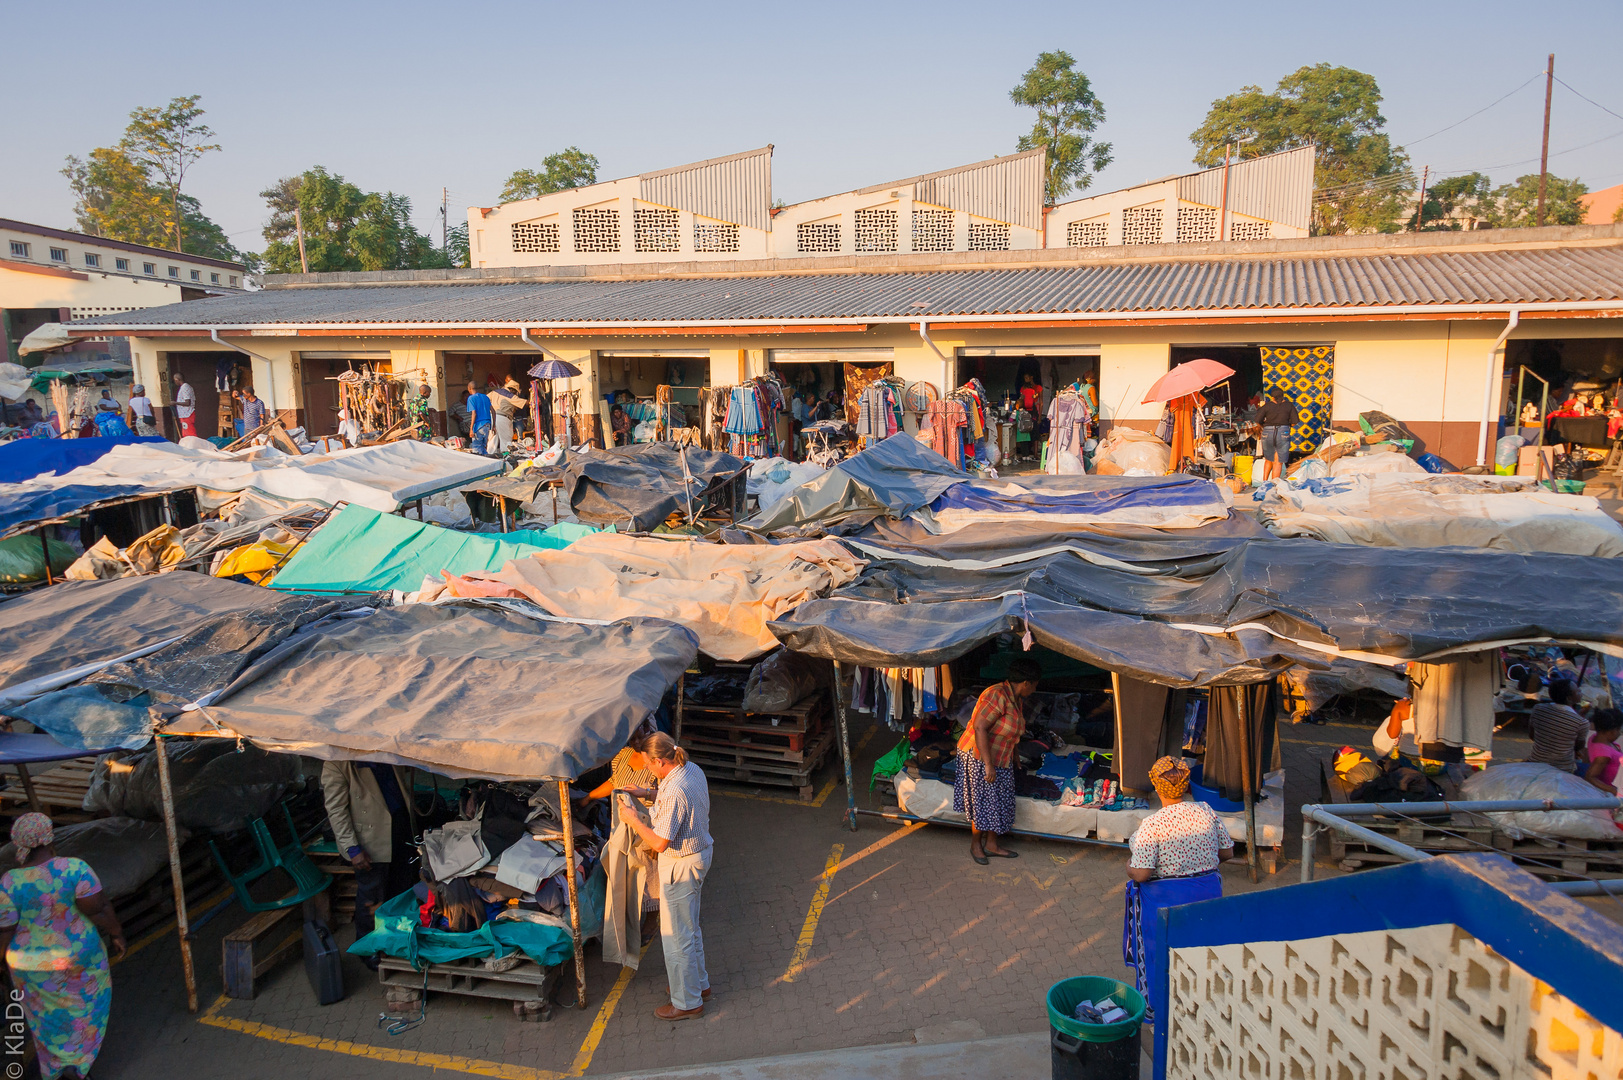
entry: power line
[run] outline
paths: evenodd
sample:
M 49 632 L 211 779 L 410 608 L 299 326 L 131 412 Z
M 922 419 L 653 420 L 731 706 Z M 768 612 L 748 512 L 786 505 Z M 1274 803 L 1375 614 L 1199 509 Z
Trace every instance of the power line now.
M 1555 77 L 1555 81 L 1559 83 L 1567 89 L 1588 103 L 1619 119 L 1623 119 L 1623 114 L 1620 114 L 1588 97 L 1575 89 L 1559 77 Z
M 1405 148 L 1419 144 L 1457 127 L 1489 110 L 1526 87 L 1546 73 L 1541 70 L 1531 76 L 1528 80 L 1494 101 L 1459 121 L 1422 138 L 1405 144 Z

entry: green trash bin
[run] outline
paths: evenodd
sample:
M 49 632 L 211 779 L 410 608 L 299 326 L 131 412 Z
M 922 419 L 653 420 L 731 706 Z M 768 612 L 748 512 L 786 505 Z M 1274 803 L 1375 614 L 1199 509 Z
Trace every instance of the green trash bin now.
M 1146 1001 L 1133 987 L 1113 978 L 1085 976 L 1069 978 L 1053 985 L 1047 993 L 1047 1007 L 1051 1030 L 1051 1058 L 1052 1080 L 1136 1080 L 1140 1070 L 1141 1049 L 1139 1032 L 1146 1008 Z M 1075 1007 L 1084 1000 L 1098 1001 L 1107 997 L 1129 1012 L 1128 1018 L 1111 1024 L 1097 1025 L 1076 1020 Z

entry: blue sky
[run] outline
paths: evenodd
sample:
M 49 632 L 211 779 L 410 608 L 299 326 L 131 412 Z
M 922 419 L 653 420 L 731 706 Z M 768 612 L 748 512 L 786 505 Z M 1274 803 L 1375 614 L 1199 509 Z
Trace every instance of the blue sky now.
M 793 202 L 1007 153 L 1031 120 L 1006 94 L 1040 51 L 1063 48 L 1075 55 L 1108 110 L 1100 136 L 1115 145 L 1115 161 L 1094 183 L 1099 192 L 1190 168 L 1189 135 L 1214 99 L 1252 82 L 1270 89 L 1284 73 L 1323 60 L 1376 75 L 1390 134 L 1435 171 L 1488 170 L 1497 183 L 1536 169 L 1543 78 L 1476 118 L 1419 143 L 1537 75 L 1552 50 L 1558 75 L 1605 107 L 1623 115 L 1615 47 L 1623 38 L 1623 2 L 1564 2 L 1543 6 L 1482 0 L 1466 9 L 1403 3 L 981 3 L 621 4 L 344 2 L 163 8 L 129 3 L 30 4 L 0 0 L 0 21 L 11 41 L 31 43 L 0 66 L 9 150 L 0 186 L 0 216 L 72 228 L 71 195 L 59 171 L 64 157 L 116 141 L 132 108 L 199 92 L 224 150 L 197 165 L 186 186 L 244 250 L 259 250 L 266 209 L 256 194 L 278 178 L 321 163 L 368 190 L 393 190 L 412 197 L 420 226 L 438 237 L 440 188 L 450 188 L 453 225 L 470 205 L 490 205 L 508 173 L 572 143 L 599 156 L 604 179 L 774 144 L 774 195 Z M 1623 122 L 1556 85 L 1551 172 L 1583 178 L 1594 189 L 1623 183 Z

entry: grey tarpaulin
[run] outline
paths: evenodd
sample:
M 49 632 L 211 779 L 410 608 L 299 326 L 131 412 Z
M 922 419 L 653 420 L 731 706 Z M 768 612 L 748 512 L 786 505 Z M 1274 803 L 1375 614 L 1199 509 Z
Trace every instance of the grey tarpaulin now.
M 145 485 L 72 485 L 57 487 L 45 487 L 24 483 L 0 484 L 0 539 L 28 532 L 42 522 L 87 512 L 98 503 L 148 494 L 161 495 L 162 491 L 150 491 Z
M 67 581 L 0 604 L 0 708 L 90 675 L 96 669 L 128 656 L 169 644 L 226 615 L 269 611 L 279 607 L 278 595 L 266 589 L 189 572 L 181 571 L 103 581 Z
M 899 519 L 924 508 L 952 486 L 966 482 L 969 476 L 913 437 L 901 433 L 835 465 L 829 472 L 795 489 L 745 524 L 747 528 L 762 533 L 812 524 L 827 525 L 851 515 L 879 511 Z
M 1107 669 L 1173 687 L 1259 681 L 1293 662 L 1324 669 L 1330 655 L 1293 642 L 1316 642 L 1333 649 L 1374 653 L 1401 660 L 1504 641 L 1554 639 L 1623 647 L 1623 569 L 1618 560 L 1463 549 L 1407 550 L 1331 545 L 1309 540 L 1247 542 L 1212 560 L 1209 571 L 1187 577 L 1152 576 L 1099 565 L 1068 552 L 971 572 L 894 560 L 873 562 L 858 581 L 769 625 L 776 635 L 797 650 L 872 666 L 914 666 L 942 662 L 1027 619 L 1042 644 Z M 1582 589 L 1562 589 L 1561 582 L 1583 581 Z M 1181 629 L 1175 623 L 1216 632 Z
M 205 710 L 209 718 L 267 748 L 338 760 L 369 760 L 421 767 L 448 776 L 504 779 L 575 778 L 612 758 L 697 654 L 697 639 L 686 629 L 661 620 L 636 618 L 605 624 L 552 619 L 521 602 L 463 601 L 386 609 L 314 627 L 267 654 L 221 692 Z
M 715 480 L 739 472 L 746 464 L 734 455 L 689 447 L 680 451 L 676 444 L 659 442 L 581 453 L 569 452 L 561 466 L 547 470 L 547 474 L 560 476 L 571 508 L 580 521 L 601 527 L 611 524 L 628 531 L 650 531 L 662 523 L 671 513 L 686 510 L 688 495 L 696 499 Z M 688 474 L 695 482 L 689 485 L 684 474 L 683 456 Z
M 1227 634 L 1209 634 L 1177 629 L 1163 622 L 1061 604 L 1035 596 L 1008 595 L 992 599 L 900 604 L 838 597 L 811 601 L 768 626 L 788 647 L 803 653 L 870 667 L 926 667 L 946 663 L 1003 633 L 1021 634 L 1029 627 L 1037 644 L 1101 668 L 1170 687 L 1192 687 L 1270 679 L 1293 665 L 1327 668 L 1328 657 L 1256 629 Z

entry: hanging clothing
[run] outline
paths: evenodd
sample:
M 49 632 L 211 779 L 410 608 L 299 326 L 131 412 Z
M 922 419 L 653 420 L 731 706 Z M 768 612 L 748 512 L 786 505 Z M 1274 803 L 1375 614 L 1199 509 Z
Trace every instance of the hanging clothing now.
M 1414 740 L 1423 747 L 1429 743 L 1442 743 L 1452 747 L 1491 748 L 1493 734 L 1495 701 L 1502 684 L 1500 665 L 1495 651 L 1480 651 L 1460 658 L 1434 664 L 1415 663 L 1409 672 L 1413 688 Z
M 1086 402 L 1078 395 L 1068 390 L 1056 395 L 1049 408 L 1050 430 L 1049 451 L 1045 471 L 1051 474 L 1083 472 L 1081 457 L 1083 441 L 1086 437 L 1086 429 L 1091 416 Z M 1062 468 L 1061 456 L 1068 456 L 1071 460 L 1067 462 L 1068 468 Z
M 606 873 L 606 893 L 602 943 L 603 960 L 637 970 L 641 954 L 640 926 L 650 881 L 657 881 L 657 857 L 650 856 L 636 833 L 623 822 L 617 822 L 600 855 Z M 620 796 L 611 796 L 618 809 Z
M 1183 458 L 1194 457 L 1198 435 L 1196 429 L 1196 416 L 1199 409 L 1205 406 L 1206 400 L 1202 394 L 1195 392 L 1172 400 L 1168 405 L 1172 420 L 1172 429 L 1170 443 L 1171 450 L 1168 469 L 1169 474 L 1178 472 Z
M 963 462 L 961 431 L 970 424 L 962 401 L 947 399 L 930 403 L 927 414 L 927 422 L 934 437 L 936 451 L 956 467 L 961 467 Z
M 1278 695 L 1277 684 L 1271 681 L 1244 687 L 1220 686 L 1211 688 L 1207 730 L 1207 748 L 1204 760 L 1203 785 L 1219 789 L 1228 799 L 1241 800 L 1245 790 L 1241 756 L 1243 735 L 1239 719 L 1240 693 L 1246 693 L 1246 718 L 1250 736 L 1251 790 L 1253 794 L 1260 791 L 1262 775 L 1277 768 L 1278 747 L 1276 738 Z

